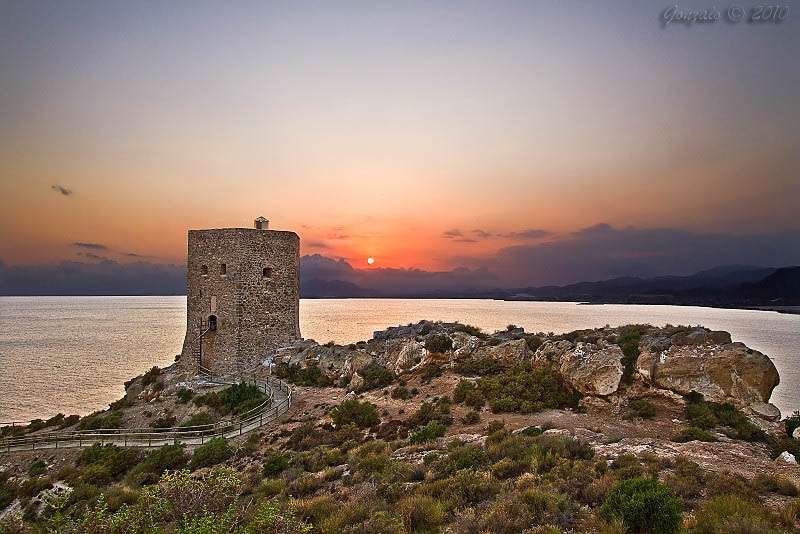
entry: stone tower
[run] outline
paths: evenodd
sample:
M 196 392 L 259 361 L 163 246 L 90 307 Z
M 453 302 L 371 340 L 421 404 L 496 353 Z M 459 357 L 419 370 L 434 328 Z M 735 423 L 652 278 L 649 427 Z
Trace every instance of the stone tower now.
M 187 329 L 180 362 L 187 370 L 196 372 L 201 366 L 218 375 L 248 370 L 258 365 L 269 352 L 299 338 L 299 237 L 295 232 L 268 230 L 268 220 L 260 216 L 255 222 L 255 228 L 236 228 L 193 230 L 188 231 L 187 282 Z

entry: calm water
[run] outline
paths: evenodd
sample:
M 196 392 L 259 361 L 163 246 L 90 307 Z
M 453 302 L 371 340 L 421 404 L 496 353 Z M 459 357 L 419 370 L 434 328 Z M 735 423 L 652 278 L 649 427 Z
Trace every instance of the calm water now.
M 123 394 L 123 382 L 155 365 L 168 365 L 180 351 L 185 327 L 185 297 L 1 297 L 0 302 L 0 421 L 19 420 L 49 416 L 59 412 L 85 414 L 103 407 Z M 389 326 L 427 319 L 455 321 L 476 325 L 487 331 L 501 329 L 513 322 L 529 331 L 562 332 L 583 328 L 634 323 L 702 325 L 731 332 L 734 338 L 773 357 L 783 383 L 774 391 L 772 400 L 785 414 L 800 408 L 800 316 L 763 312 L 692 307 L 608 305 L 592 306 L 564 303 L 510 302 L 479 300 L 414 300 L 350 299 L 346 300 L 301 300 L 301 330 L 304 336 L 322 342 L 347 343 L 370 338 L 373 331 Z

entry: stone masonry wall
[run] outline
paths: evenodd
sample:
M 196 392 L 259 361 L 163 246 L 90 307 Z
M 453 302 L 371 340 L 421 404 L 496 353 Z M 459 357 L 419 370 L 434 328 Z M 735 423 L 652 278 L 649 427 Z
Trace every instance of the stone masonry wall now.
M 299 338 L 299 237 L 293 232 L 239 228 L 207 230 L 190 230 L 188 238 L 187 273 L 187 330 L 180 363 L 188 370 L 196 371 L 197 365 L 196 358 L 201 324 L 206 325 L 213 314 L 217 319 L 217 330 L 203 336 L 203 366 L 216 373 L 238 372 L 254 367 L 270 352 Z

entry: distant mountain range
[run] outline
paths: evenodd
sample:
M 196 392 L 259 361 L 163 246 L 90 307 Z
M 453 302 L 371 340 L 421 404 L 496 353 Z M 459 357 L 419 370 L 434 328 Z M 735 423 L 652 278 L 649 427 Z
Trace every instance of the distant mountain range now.
M 584 282 L 566 285 L 471 291 L 467 290 L 412 292 L 403 295 L 393 294 L 392 297 L 425 298 L 488 298 L 505 300 L 566 301 L 594 303 L 616 303 L 700 305 L 726 307 L 764 307 L 800 306 L 800 266 L 775 268 L 741 265 L 719 266 L 687 276 L 662 276 L 650 278 L 623 277 L 593 282 Z M 386 296 L 377 291 L 363 288 L 351 282 L 332 280 L 311 279 L 302 281 L 301 292 L 305 298 L 342 298 Z

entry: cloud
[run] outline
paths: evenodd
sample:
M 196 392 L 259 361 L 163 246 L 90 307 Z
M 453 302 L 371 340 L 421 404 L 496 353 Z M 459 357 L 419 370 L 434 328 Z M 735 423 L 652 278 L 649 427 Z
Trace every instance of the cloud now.
M 506 287 L 556 285 L 626 276 L 686 275 L 721 265 L 747 265 L 782 266 L 800 264 L 800 232 L 792 232 L 761 234 L 735 234 L 703 233 L 671 228 L 648 229 L 631 227 L 618 228 L 602 223 L 575 232 L 565 237 L 544 243 L 517 245 L 503 248 L 495 254 L 480 259 L 462 258 L 462 264 L 485 268 L 497 274 Z
M 84 257 L 88 259 L 104 261 L 111 261 L 110 258 L 90 252 L 79 252 L 78 255 Z
M 476 229 L 472 231 L 472 235 L 473 234 L 479 238 L 484 239 L 490 238 L 493 237 L 493 234 L 484 230 L 478 229 Z
M 332 248 L 328 244 L 322 241 L 308 240 L 310 241 L 303 241 L 303 245 L 308 248 L 326 250 Z
M 70 245 L 78 248 L 99 251 L 104 251 L 109 250 L 107 246 L 102 244 L 97 243 L 85 242 L 74 242 Z
M 552 233 L 543 229 L 525 229 L 525 230 L 509 232 L 508 233 L 498 234 L 499 237 L 523 240 L 532 240 L 544 238 L 552 235 Z
M 451 229 L 443 232 L 441 237 L 446 239 L 450 239 L 456 242 L 468 243 L 472 243 L 477 242 L 477 240 L 466 236 L 458 229 Z
M 0 295 L 174 295 L 185 294 L 185 270 L 184 266 L 138 262 L 122 264 L 109 260 L 94 262 L 64 262 L 56 264 L 7 266 L 0 261 Z
M 61 185 L 55 184 L 51 186 L 51 190 L 52 190 L 64 196 L 71 196 L 73 193 L 73 191 Z

